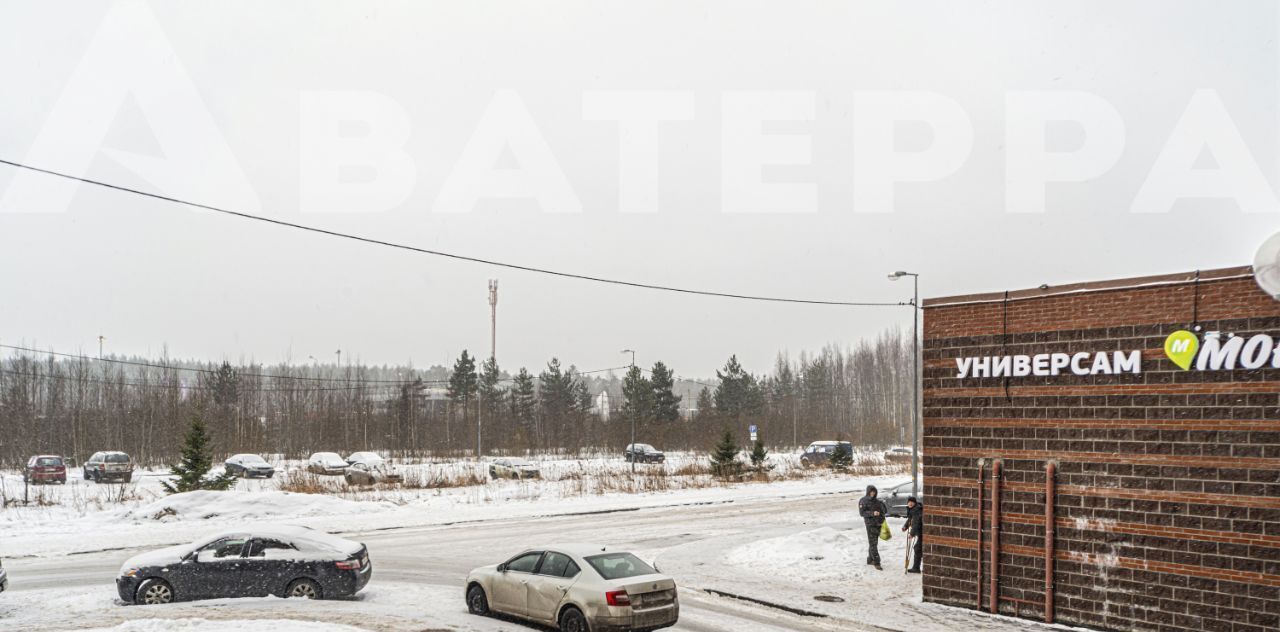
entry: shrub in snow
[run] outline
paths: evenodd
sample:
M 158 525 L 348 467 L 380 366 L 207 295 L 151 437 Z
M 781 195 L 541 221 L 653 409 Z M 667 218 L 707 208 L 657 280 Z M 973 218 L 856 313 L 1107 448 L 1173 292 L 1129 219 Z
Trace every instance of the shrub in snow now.
M 724 477 L 735 476 L 741 473 L 741 464 L 737 459 L 739 450 L 732 432 L 726 429 L 721 440 L 711 453 L 711 467 L 713 475 Z

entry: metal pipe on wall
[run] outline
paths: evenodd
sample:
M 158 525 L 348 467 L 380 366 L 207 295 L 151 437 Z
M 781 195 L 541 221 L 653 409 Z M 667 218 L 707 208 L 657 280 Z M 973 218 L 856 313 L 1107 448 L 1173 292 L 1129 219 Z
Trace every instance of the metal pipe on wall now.
M 976 525 L 977 529 L 976 596 L 976 610 L 982 610 L 982 586 L 983 572 L 982 555 L 983 551 L 982 546 L 983 542 L 982 531 L 984 477 L 985 459 L 978 459 L 977 494 L 977 518 Z
M 1044 617 L 1046 623 L 1052 623 L 1054 619 L 1054 599 L 1055 595 L 1054 576 L 1054 569 L 1056 542 L 1055 524 L 1056 464 L 1051 461 L 1046 464 L 1046 488 L 1044 537 L 1045 547 L 1045 580 L 1044 603 Z
M 1000 493 L 1001 461 L 995 459 L 992 464 L 991 483 L 991 515 L 990 538 L 991 542 L 990 565 L 990 612 L 998 615 L 999 607 L 999 588 L 998 583 L 999 553 L 1000 507 Z

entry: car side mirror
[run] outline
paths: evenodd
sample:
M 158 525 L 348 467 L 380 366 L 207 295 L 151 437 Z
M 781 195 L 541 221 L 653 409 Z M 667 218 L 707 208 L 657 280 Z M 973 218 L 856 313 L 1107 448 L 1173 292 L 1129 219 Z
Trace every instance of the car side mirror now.
M 498 565 L 497 570 L 498 572 L 505 573 L 507 572 L 507 565 L 504 563 Z
M 216 552 L 212 550 L 200 550 L 194 558 L 197 563 L 208 563 L 216 560 L 215 554 Z

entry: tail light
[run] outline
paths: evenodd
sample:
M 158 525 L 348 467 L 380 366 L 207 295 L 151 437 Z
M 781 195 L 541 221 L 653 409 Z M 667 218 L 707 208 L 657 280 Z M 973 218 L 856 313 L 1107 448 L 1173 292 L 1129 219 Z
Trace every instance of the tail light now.
M 361 567 L 361 562 L 357 559 L 352 559 L 354 560 L 340 561 L 336 563 L 336 567 L 341 570 L 359 570 Z
M 608 606 L 620 606 L 624 607 L 632 605 L 631 604 L 629 596 L 625 590 L 621 590 L 617 591 L 606 592 L 605 596 Z

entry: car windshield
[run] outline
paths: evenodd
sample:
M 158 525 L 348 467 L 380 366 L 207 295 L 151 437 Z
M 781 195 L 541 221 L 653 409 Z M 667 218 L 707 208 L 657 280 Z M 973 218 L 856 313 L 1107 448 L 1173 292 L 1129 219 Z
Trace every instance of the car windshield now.
M 342 459 L 335 453 L 318 453 L 313 455 L 312 459 L 316 461 L 341 461 Z
M 528 466 L 532 464 L 528 461 L 523 459 L 510 459 L 508 462 L 509 465 L 514 466 Z
M 129 463 L 129 458 L 126 454 L 116 453 L 114 454 L 109 454 L 105 456 L 105 462 L 112 463 Z
M 262 457 L 255 455 L 243 455 L 240 459 L 241 462 L 248 464 L 266 464 L 266 461 Z
M 656 573 L 655 569 L 630 553 L 620 552 L 587 557 L 586 561 L 606 580 L 614 580 L 652 574 Z
M 62 459 L 58 457 L 44 457 L 38 459 L 36 463 L 37 466 L 59 466 L 63 465 Z
M 652 446 L 645 444 L 638 444 L 634 447 L 639 451 L 657 451 Z

